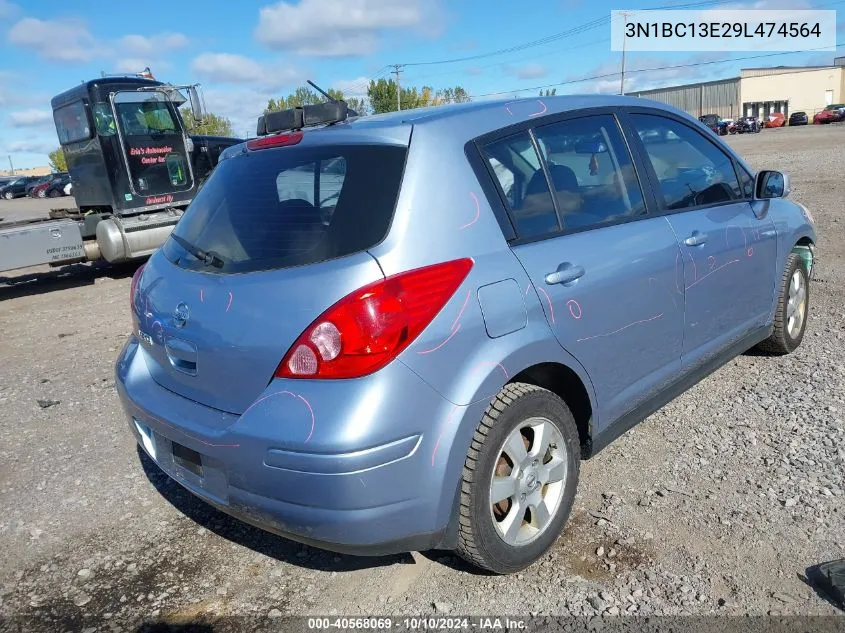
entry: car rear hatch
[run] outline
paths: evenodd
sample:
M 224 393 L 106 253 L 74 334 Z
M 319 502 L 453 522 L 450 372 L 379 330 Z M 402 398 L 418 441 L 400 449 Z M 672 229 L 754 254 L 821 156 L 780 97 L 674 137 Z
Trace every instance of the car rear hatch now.
M 152 378 L 163 387 L 208 406 L 240 415 L 265 389 L 287 350 L 308 325 L 332 304 L 359 287 L 383 278 L 378 262 L 366 251 L 386 237 L 399 193 L 407 153 L 408 129 L 404 143 L 366 138 L 347 143 L 349 134 L 329 130 L 307 133 L 301 143 L 245 151 L 221 162 L 194 200 L 162 249 L 149 260 L 134 295 L 133 308 Z

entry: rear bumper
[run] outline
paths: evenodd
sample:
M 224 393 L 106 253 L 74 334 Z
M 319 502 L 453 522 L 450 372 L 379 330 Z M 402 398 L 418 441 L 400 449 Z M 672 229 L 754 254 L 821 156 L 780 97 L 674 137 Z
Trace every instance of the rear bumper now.
M 238 519 L 293 540 L 344 553 L 378 555 L 454 546 L 453 518 L 460 469 L 466 449 L 451 451 L 459 426 L 454 407 L 401 363 L 394 363 L 372 376 L 357 381 L 297 382 L 295 394 L 290 381 L 274 381 L 252 407 L 239 416 L 206 407 L 160 387 L 148 374 L 144 349 L 132 337 L 123 350 L 116 364 L 116 385 L 132 434 L 160 469 L 197 496 Z M 201 468 L 199 475 L 173 454 L 174 443 L 197 453 Z M 473 407 L 461 408 L 467 415 L 476 415 Z

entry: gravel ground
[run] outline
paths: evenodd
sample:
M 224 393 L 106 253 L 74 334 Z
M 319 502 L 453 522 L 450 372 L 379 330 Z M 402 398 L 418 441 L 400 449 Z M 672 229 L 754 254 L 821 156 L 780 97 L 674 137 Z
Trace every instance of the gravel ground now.
M 785 358 L 743 354 L 583 465 L 580 489 L 571 520 L 559 542 L 543 560 L 517 576 L 493 577 L 477 573 L 446 552 L 379 558 L 339 556 L 289 542 L 232 520 L 189 495 L 139 456 L 125 424 L 113 386 L 113 362 L 130 328 L 127 299 L 131 270 L 75 266 L 58 271 L 28 271 L 0 279 L 0 527 L 0 615 L 56 621 L 51 630 L 122 630 L 116 624 L 141 618 L 185 623 L 201 615 L 375 614 L 526 613 L 583 615 L 836 614 L 836 609 L 800 579 L 809 565 L 842 557 L 845 550 L 845 250 L 845 179 L 845 125 L 774 130 L 727 139 L 757 168 L 783 168 L 793 176 L 793 197 L 813 211 L 820 235 L 818 267 L 812 287 L 810 324 L 801 349 Z

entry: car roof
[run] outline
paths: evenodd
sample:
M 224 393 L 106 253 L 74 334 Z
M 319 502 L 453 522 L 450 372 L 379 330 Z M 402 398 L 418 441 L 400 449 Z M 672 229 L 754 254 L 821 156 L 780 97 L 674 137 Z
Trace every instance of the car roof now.
M 638 97 L 595 94 L 488 100 L 413 109 L 354 118 L 342 124 L 318 128 L 310 131 L 306 135 L 320 136 L 342 130 L 368 136 L 397 138 L 398 129 L 419 128 L 429 128 L 436 133 L 446 133 L 452 141 L 465 142 L 481 135 L 543 115 L 559 114 L 577 110 L 607 107 L 646 107 L 679 115 L 697 122 L 697 118 L 666 104 Z

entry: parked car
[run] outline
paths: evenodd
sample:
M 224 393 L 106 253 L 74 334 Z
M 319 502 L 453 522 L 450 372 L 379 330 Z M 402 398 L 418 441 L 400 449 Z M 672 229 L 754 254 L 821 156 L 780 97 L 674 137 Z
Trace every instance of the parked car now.
M 19 197 L 24 196 L 28 182 L 28 177 L 20 177 L 10 181 L 10 182 L 0 185 L 0 194 L 4 199 L 9 200 Z
M 779 112 L 773 112 L 768 115 L 765 120 L 764 125 L 767 128 L 777 128 L 782 127 L 786 125 L 786 118 L 784 114 Z
M 70 176 L 67 174 L 52 179 L 43 190 L 43 196 L 41 195 L 41 191 L 38 192 L 39 197 L 47 197 L 53 198 L 67 195 L 65 192 L 65 187 L 70 184 Z
M 164 244 L 132 278 L 130 293 L 132 331 L 116 362 L 116 384 L 130 430 L 149 469 L 157 466 L 197 496 L 235 517 L 298 541 L 357 555 L 451 548 L 477 566 L 499 573 L 516 572 L 540 558 L 554 544 L 572 509 L 581 464 L 621 434 L 741 352 L 755 346 L 770 354 L 788 354 L 800 346 L 807 324 L 815 233 L 809 210 L 789 200 L 789 176 L 776 171 L 753 172 L 737 153 L 688 115 L 671 107 L 635 98 L 593 95 L 469 103 L 451 108 L 406 111 L 303 130 L 280 129 L 229 149 Z M 325 192 L 320 177 L 326 165 L 338 165 Z M 278 121 L 294 121 L 296 113 L 280 113 Z
M 61 174 L 55 174 L 47 178 L 39 184 L 31 188 L 29 193 L 30 197 L 45 198 L 55 185 L 62 184 L 62 188 L 69 180 L 69 176 L 66 172 Z M 58 193 L 53 196 L 57 195 L 61 195 L 61 193 Z
M 30 197 L 38 197 L 32 194 L 33 189 L 39 187 L 48 183 L 52 180 L 53 176 L 51 175 L 49 176 L 35 177 L 27 184 L 26 189 L 26 195 Z
M 844 110 L 845 112 L 845 104 L 833 104 L 825 107 L 825 109 L 815 114 L 813 118 L 813 124 L 824 124 L 842 121 L 845 117 Z
M 756 133 L 760 131 L 761 127 L 758 121 L 755 117 L 743 117 L 738 119 L 728 127 L 728 131 L 732 134 Z
M 807 114 L 802 111 L 794 112 L 790 115 L 789 120 L 789 126 L 796 126 L 807 125 L 809 121 Z
M 714 114 L 709 114 L 698 117 L 700 121 L 718 135 L 720 134 L 720 130 L 719 126 L 720 120 L 719 116 Z

